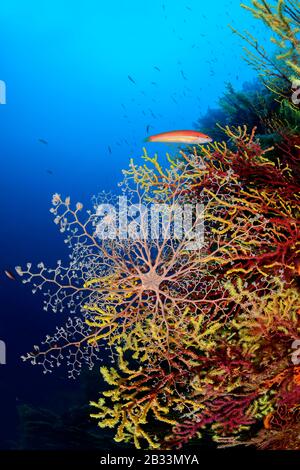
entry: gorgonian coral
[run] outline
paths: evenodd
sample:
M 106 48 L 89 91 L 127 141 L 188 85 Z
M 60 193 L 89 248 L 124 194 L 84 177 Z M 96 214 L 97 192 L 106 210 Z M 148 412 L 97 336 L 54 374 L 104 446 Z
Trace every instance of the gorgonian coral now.
M 104 343 L 111 351 L 111 359 L 118 364 L 115 368 L 102 367 L 103 378 L 114 388 L 105 392 L 98 402 L 92 402 L 98 409 L 94 415 L 102 426 L 117 427 L 116 440 L 134 441 L 136 446 L 164 447 L 179 446 L 205 432 L 222 445 L 246 442 L 254 426 L 265 419 L 269 427 L 279 408 L 282 394 L 294 387 L 286 406 L 289 414 L 297 408 L 298 385 L 294 368 L 290 361 L 291 345 L 299 333 L 299 294 L 294 280 L 298 273 L 299 246 L 298 187 L 286 166 L 267 160 L 268 150 L 262 149 L 253 132 L 249 135 L 245 129 L 227 130 L 232 145 L 214 143 L 190 154 L 182 152 L 180 160 L 169 159 L 170 169 L 164 169 L 155 158 L 144 155 L 146 164 L 140 167 L 132 164 L 125 174 L 124 191 L 141 217 L 129 223 L 133 237 L 122 239 L 110 236 L 115 222 L 109 213 L 98 216 L 99 198 L 95 200 L 95 212 L 88 212 L 86 221 L 80 221 L 81 204 L 71 209 L 69 197 L 65 200 L 55 194 L 53 213 L 62 231 L 68 233 L 67 241 L 72 249 L 70 266 L 63 268 L 61 263 L 52 271 L 40 264 L 36 273 L 30 268 L 17 270 L 38 290 L 47 286 L 45 307 L 78 309 L 82 316 L 70 319 L 65 329 L 58 329 L 54 337 L 47 337 L 46 346 L 24 357 L 43 366 L 46 373 L 56 363 L 60 364 L 66 354 L 71 377 L 80 371 L 80 359 L 92 366 Z M 197 200 L 202 210 L 192 217 L 191 233 L 200 223 L 204 224 L 206 236 L 200 245 L 190 246 L 192 237 L 174 238 L 165 236 L 175 229 L 171 218 L 164 218 L 163 231 L 153 239 L 148 236 L 149 223 L 144 209 L 155 204 L 170 205 L 173 213 L 182 203 L 190 207 Z M 98 222 L 106 220 L 109 235 L 99 240 Z
M 290 98 L 289 93 L 293 79 L 299 79 L 300 73 L 299 55 L 300 49 L 299 33 L 300 31 L 300 5 L 298 0 L 277 0 L 274 2 L 252 0 L 252 6 L 241 5 L 246 9 L 252 13 L 254 17 L 263 21 L 273 34 L 271 41 L 276 47 L 276 51 L 273 58 L 268 54 L 263 46 L 248 32 L 245 36 L 234 29 L 232 30 L 238 34 L 251 46 L 250 50 L 246 48 L 246 59 L 248 63 L 256 69 L 266 86 L 280 96 Z
M 286 415 L 297 418 L 299 385 L 297 381 L 298 368 L 291 363 L 291 348 L 293 340 L 299 336 L 299 292 L 295 283 L 298 273 L 299 231 L 299 217 L 297 201 L 298 186 L 290 180 L 290 176 L 280 164 L 269 161 L 252 134 L 248 135 L 240 129 L 237 133 L 227 130 L 236 144 L 235 150 L 215 144 L 201 152 L 205 163 L 203 169 L 183 153 L 182 158 L 189 161 L 185 171 L 190 186 L 187 197 L 194 194 L 211 202 L 205 217 L 212 238 L 219 235 L 218 252 L 209 267 L 214 273 L 214 262 L 217 262 L 217 281 L 226 301 L 222 316 L 211 314 L 209 324 L 203 322 L 201 310 L 183 311 L 179 318 L 173 320 L 176 325 L 170 345 L 174 352 L 167 369 L 160 353 L 153 354 L 149 363 L 137 370 L 124 369 L 120 364 L 120 372 L 102 369 L 107 382 L 117 387 L 103 395 L 109 398 L 109 405 L 102 397 L 96 405 L 100 411 L 93 416 L 100 418 L 100 425 L 118 426 L 116 439 L 133 440 L 138 447 L 144 438 L 152 447 L 174 445 L 179 446 L 200 435 L 202 431 L 209 432 L 222 446 L 246 442 L 254 427 L 263 420 L 266 424 L 281 406 L 281 394 L 287 389 L 293 390 L 289 402 L 285 402 Z M 133 170 L 134 177 L 148 187 L 172 187 L 172 181 L 160 170 L 161 180 L 144 166 Z M 163 421 L 172 431 L 156 426 L 157 432 L 153 432 L 153 419 Z M 138 355 L 128 343 L 122 351 Z M 222 197 L 215 193 L 223 182 Z M 286 442 L 287 447 L 295 448 L 299 443 Z M 246 187 L 241 182 L 248 178 Z M 226 284 L 221 279 L 229 279 Z

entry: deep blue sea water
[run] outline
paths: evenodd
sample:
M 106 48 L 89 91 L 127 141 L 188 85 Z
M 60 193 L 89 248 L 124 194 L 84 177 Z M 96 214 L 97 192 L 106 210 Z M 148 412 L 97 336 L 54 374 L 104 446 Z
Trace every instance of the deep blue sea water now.
M 30 261 L 36 263 L 42 260 L 50 266 L 67 256 L 67 250 L 49 212 L 52 194 L 57 192 L 89 206 L 91 196 L 102 190 L 114 190 L 122 177 L 121 170 L 127 167 L 130 157 L 139 160 L 149 125 L 151 134 L 176 129 L 192 128 L 199 117 L 218 102 L 228 81 L 238 88 L 255 77 L 255 72 L 242 60 L 244 42 L 230 31 L 229 24 L 241 30 L 249 29 L 267 47 L 269 36 L 262 25 L 241 8 L 238 0 L 143 0 L 87 0 L 83 2 L 76 0 L 27 1 L 11 0 L 0 5 L 0 79 L 5 81 L 7 90 L 6 105 L 0 105 L 0 152 L 1 158 L 0 183 L 1 196 L 0 337 L 7 345 L 7 365 L 0 365 L 0 448 L 11 448 L 19 439 L 17 406 L 21 403 L 54 407 L 60 390 L 65 396 L 75 394 L 81 384 L 64 379 L 63 371 L 45 377 L 40 370 L 21 363 L 20 357 L 60 322 L 59 316 L 42 311 L 42 296 L 33 296 L 27 286 L 9 280 L 2 271 Z M 170 149 L 163 145 L 145 144 L 150 154 L 157 151 L 162 155 Z

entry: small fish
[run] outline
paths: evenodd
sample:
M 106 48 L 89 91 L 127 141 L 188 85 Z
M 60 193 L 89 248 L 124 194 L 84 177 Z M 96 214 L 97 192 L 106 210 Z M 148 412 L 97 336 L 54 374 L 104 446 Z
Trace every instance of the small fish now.
M 187 78 L 184 73 L 182 69 L 181 72 L 181 74 L 184 80 L 187 80 Z
M 154 65 L 154 69 L 160 72 L 161 71 L 159 67 L 155 66 Z
M 190 11 L 192 11 L 192 8 L 188 6 L 186 6 L 186 9 Z
M 129 75 L 128 74 L 128 78 L 132 83 L 136 84 L 135 80 Z
M 146 140 L 148 142 L 153 142 L 174 143 L 197 144 L 205 144 L 213 141 L 209 136 L 204 134 L 197 131 L 187 130 L 178 130 L 176 131 L 172 131 L 158 134 L 147 137 Z
M 157 86 L 157 82 L 152 81 L 151 84 L 155 86 Z
M 4 272 L 7 277 L 11 280 L 15 281 L 16 279 L 14 275 L 13 275 L 11 271 L 5 270 Z
M 149 123 L 146 128 L 146 131 L 148 135 L 150 128 L 152 127 Z
M 51 175 L 53 175 L 53 171 L 48 169 L 47 168 L 46 172 Z
M 41 138 L 37 140 L 39 141 L 39 142 L 45 145 L 48 145 L 48 142 L 44 139 Z
M 112 150 L 110 146 L 108 146 L 109 155 L 110 154 L 112 154 Z

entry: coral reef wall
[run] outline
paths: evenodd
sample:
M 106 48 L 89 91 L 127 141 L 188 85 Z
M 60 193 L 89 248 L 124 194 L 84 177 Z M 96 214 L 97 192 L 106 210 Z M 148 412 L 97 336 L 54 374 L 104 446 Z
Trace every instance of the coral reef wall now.
M 140 210 L 139 223 L 134 217 L 129 226 L 130 237 L 118 237 L 115 214 L 107 208 L 118 203 L 118 197 L 103 194 L 94 198 L 92 210 L 84 212 L 82 204 L 72 205 L 70 199 L 54 194 L 52 211 L 55 222 L 66 236 L 66 242 L 71 252 L 69 266 L 59 261 L 54 269 L 47 269 L 42 262 L 36 267 L 17 268 L 25 283 L 31 283 L 34 292 L 42 290 L 45 296 L 45 308 L 56 312 L 65 309 L 71 314 L 68 322 L 22 359 L 41 365 L 45 374 L 65 362 L 71 378 L 79 375 L 83 363 L 91 368 L 102 359 L 105 350 L 112 364 L 101 367 L 101 373 L 109 387 L 91 402 L 91 412 L 101 428 L 116 428 L 116 442 L 132 443 L 138 448 L 172 448 L 209 438 L 219 446 L 250 445 L 268 449 L 300 449 L 300 361 L 297 354 L 300 335 L 300 175 L 299 103 L 292 99 L 292 86 L 299 84 L 299 2 L 280 0 L 272 3 L 253 1 L 247 9 L 270 27 L 276 52 L 271 58 L 252 36 L 245 34 L 247 61 L 257 69 L 260 85 L 237 92 L 229 87 L 219 110 L 218 141 L 182 151 L 179 159 L 168 156 L 168 167 L 162 166 L 157 155 L 151 157 L 144 151 L 144 165 L 132 163 L 124 173 L 121 196 Z M 174 212 L 180 207 L 198 205 L 200 209 L 192 219 L 189 236 L 200 227 L 204 228 L 205 238 L 191 250 L 192 237 L 167 237 L 159 233 L 148 235 L 152 227 L 147 217 L 154 205 L 167 206 Z M 167 216 L 164 227 L 165 233 L 174 230 L 173 222 Z M 118 222 L 127 215 L 127 208 L 120 207 Z M 104 204 L 107 210 L 100 215 L 99 208 Z M 216 126 L 205 118 L 207 127 Z

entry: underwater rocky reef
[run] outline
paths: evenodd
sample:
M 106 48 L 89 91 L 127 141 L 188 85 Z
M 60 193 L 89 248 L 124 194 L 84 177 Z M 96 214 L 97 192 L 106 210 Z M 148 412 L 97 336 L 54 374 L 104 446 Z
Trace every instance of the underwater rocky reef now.
M 99 367 L 108 389 L 91 395 L 90 413 L 99 427 L 114 429 L 116 442 L 133 444 L 136 448 L 171 449 L 208 440 L 220 447 L 252 445 L 260 449 L 300 449 L 300 134 L 300 68 L 300 2 L 279 0 L 272 2 L 254 0 L 246 9 L 269 28 L 277 51 L 271 58 L 252 36 L 241 35 L 246 45 L 246 61 L 257 70 L 257 81 L 236 92 L 230 84 L 220 102 L 220 108 L 199 119 L 197 126 L 215 139 L 210 144 L 182 149 L 179 158 L 168 155 L 168 165 L 163 165 L 157 155 L 151 157 L 144 151 L 144 165 L 137 165 L 132 160 L 120 188 L 122 197 L 137 207 L 149 208 L 156 204 L 168 205 L 174 210 L 181 205 L 203 207 L 193 219 L 191 232 L 201 225 L 206 229 L 202 245 L 191 250 L 189 237 L 148 237 L 147 210 L 141 212 L 139 222 L 130 222 L 130 237 L 115 237 L 116 225 L 111 213 L 99 214 L 99 206 L 115 204 L 117 196 L 102 193 L 94 198 L 92 208 L 85 212 L 81 203 L 73 205 L 70 198 L 55 194 L 51 211 L 70 251 L 70 260 L 67 267 L 60 261 L 50 270 L 43 263 L 16 268 L 23 281 L 32 285 L 34 293 L 42 291 L 45 297 L 45 309 L 58 312 L 66 309 L 70 316 L 66 326 L 60 326 L 22 359 L 41 366 L 45 374 L 65 363 L 71 379 L 80 374 L 82 367 Z M 105 219 L 105 236 L 99 238 L 99 223 Z M 102 364 L 103 356 L 108 357 L 110 364 Z M 171 230 L 169 219 L 166 227 Z

